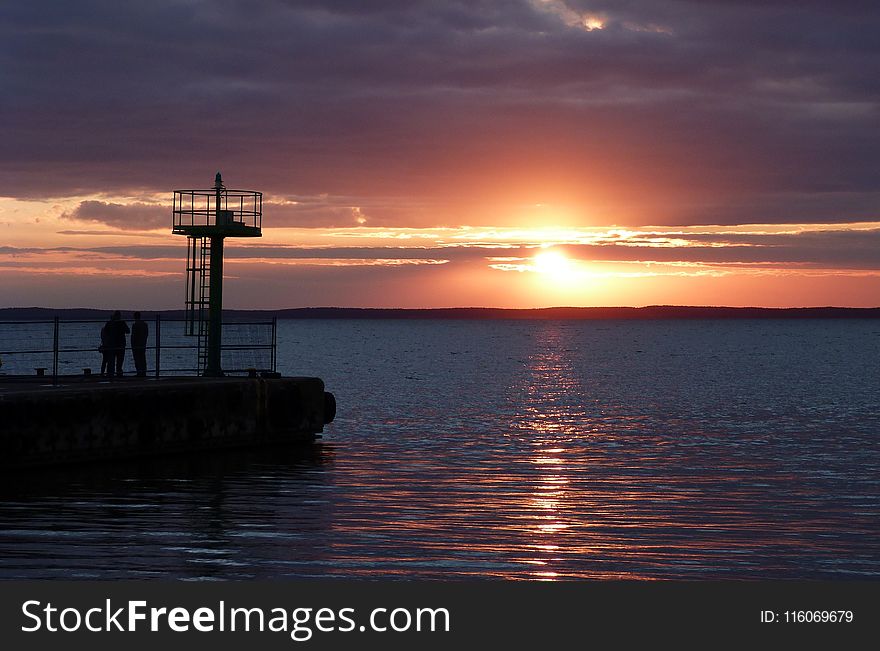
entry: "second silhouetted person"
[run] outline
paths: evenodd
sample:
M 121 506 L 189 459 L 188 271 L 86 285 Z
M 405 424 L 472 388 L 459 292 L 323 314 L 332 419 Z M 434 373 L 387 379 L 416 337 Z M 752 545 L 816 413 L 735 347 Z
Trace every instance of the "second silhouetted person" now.
M 112 378 L 114 367 L 116 376 L 121 377 L 123 372 L 123 368 L 126 344 L 126 336 L 130 331 L 126 322 L 121 319 L 121 313 L 117 310 L 113 314 L 110 320 L 105 327 L 107 328 L 108 347 L 111 352 L 113 363 L 108 370 L 108 373 Z
M 131 328 L 131 347 L 137 375 L 139 377 L 145 377 L 147 368 L 146 357 L 146 348 L 149 330 L 146 322 L 142 320 L 140 312 L 134 312 L 134 322 Z

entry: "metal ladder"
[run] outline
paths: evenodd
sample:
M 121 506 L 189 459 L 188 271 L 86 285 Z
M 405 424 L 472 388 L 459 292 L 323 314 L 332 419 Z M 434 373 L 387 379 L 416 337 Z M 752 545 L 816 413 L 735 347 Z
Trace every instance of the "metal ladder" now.
M 197 354 L 198 374 L 202 375 L 207 365 L 208 349 L 207 343 L 208 333 L 208 312 L 210 301 L 210 271 L 211 243 L 210 238 L 204 237 L 188 236 L 188 254 L 187 261 L 185 335 L 197 337 Z

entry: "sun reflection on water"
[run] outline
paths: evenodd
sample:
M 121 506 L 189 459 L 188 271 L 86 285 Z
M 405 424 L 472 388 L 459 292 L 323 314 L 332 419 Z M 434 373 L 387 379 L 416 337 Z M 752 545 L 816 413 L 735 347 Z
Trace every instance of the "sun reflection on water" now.
M 530 450 L 528 462 L 534 467 L 529 474 L 530 489 L 522 507 L 529 516 L 529 524 L 522 532 L 522 562 L 535 567 L 526 574 L 535 580 L 557 580 L 560 575 L 554 568 L 572 550 L 566 538 L 567 532 L 578 524 L 566 513 L 571 513 L 569 488 L 572 481 L 568 473 L 570 450 L 567 444 L 579 431 L 571 426 L 572 406 L 564 397 L 578 394 L 583 390 L 568 353 L 565 326 L 550 322 L 536 332 L 533 353 L 528 357 L 523 384 L 512 388 L 511 397 L 518 407 L 512 418 L 511 429 L 514 436 L 526 442 Z M 547 409 L 548 402 L 553 409 Z

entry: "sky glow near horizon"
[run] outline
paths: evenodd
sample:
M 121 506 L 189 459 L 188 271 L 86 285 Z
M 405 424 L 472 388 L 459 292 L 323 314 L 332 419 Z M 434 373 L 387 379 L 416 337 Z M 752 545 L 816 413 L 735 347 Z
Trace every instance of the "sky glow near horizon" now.
M 227 243 L 225 305 L 231 308 L 319 306 L 394 307 L 701 304 L 773 306 L 880 305 L 880 46 L 874 37 L 880 13 L 865 2 L 756 4 L 751 2 L 525 0 L 458 2 L 195 1 L 158 0 L 154 3 L 11 3 L 0 10 L 0 51 L 6 100 L 0 107 L 0 305 L 170 309 L 182 306 L 185 238 L 170 235 L 172 189 L 210 186 L 217 168 L 230 186 L 264 191 L 263 239 Z

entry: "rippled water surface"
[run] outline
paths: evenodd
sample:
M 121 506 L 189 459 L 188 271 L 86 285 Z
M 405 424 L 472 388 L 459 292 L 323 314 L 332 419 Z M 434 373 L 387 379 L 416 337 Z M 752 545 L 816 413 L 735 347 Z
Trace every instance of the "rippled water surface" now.
M 337 398 L 340 412 L 321 443 L 307 449 L 281 448 L 88 467 L 5 477 L 0 484 L 0 577 L 186 578 L 355 577 L 448 578 L 878 578 L 880 564 L 880 321 L 654 321 L 650 322 L 368 321 L 279 322 L 279 368 L 286 374 L 321 376 Z

